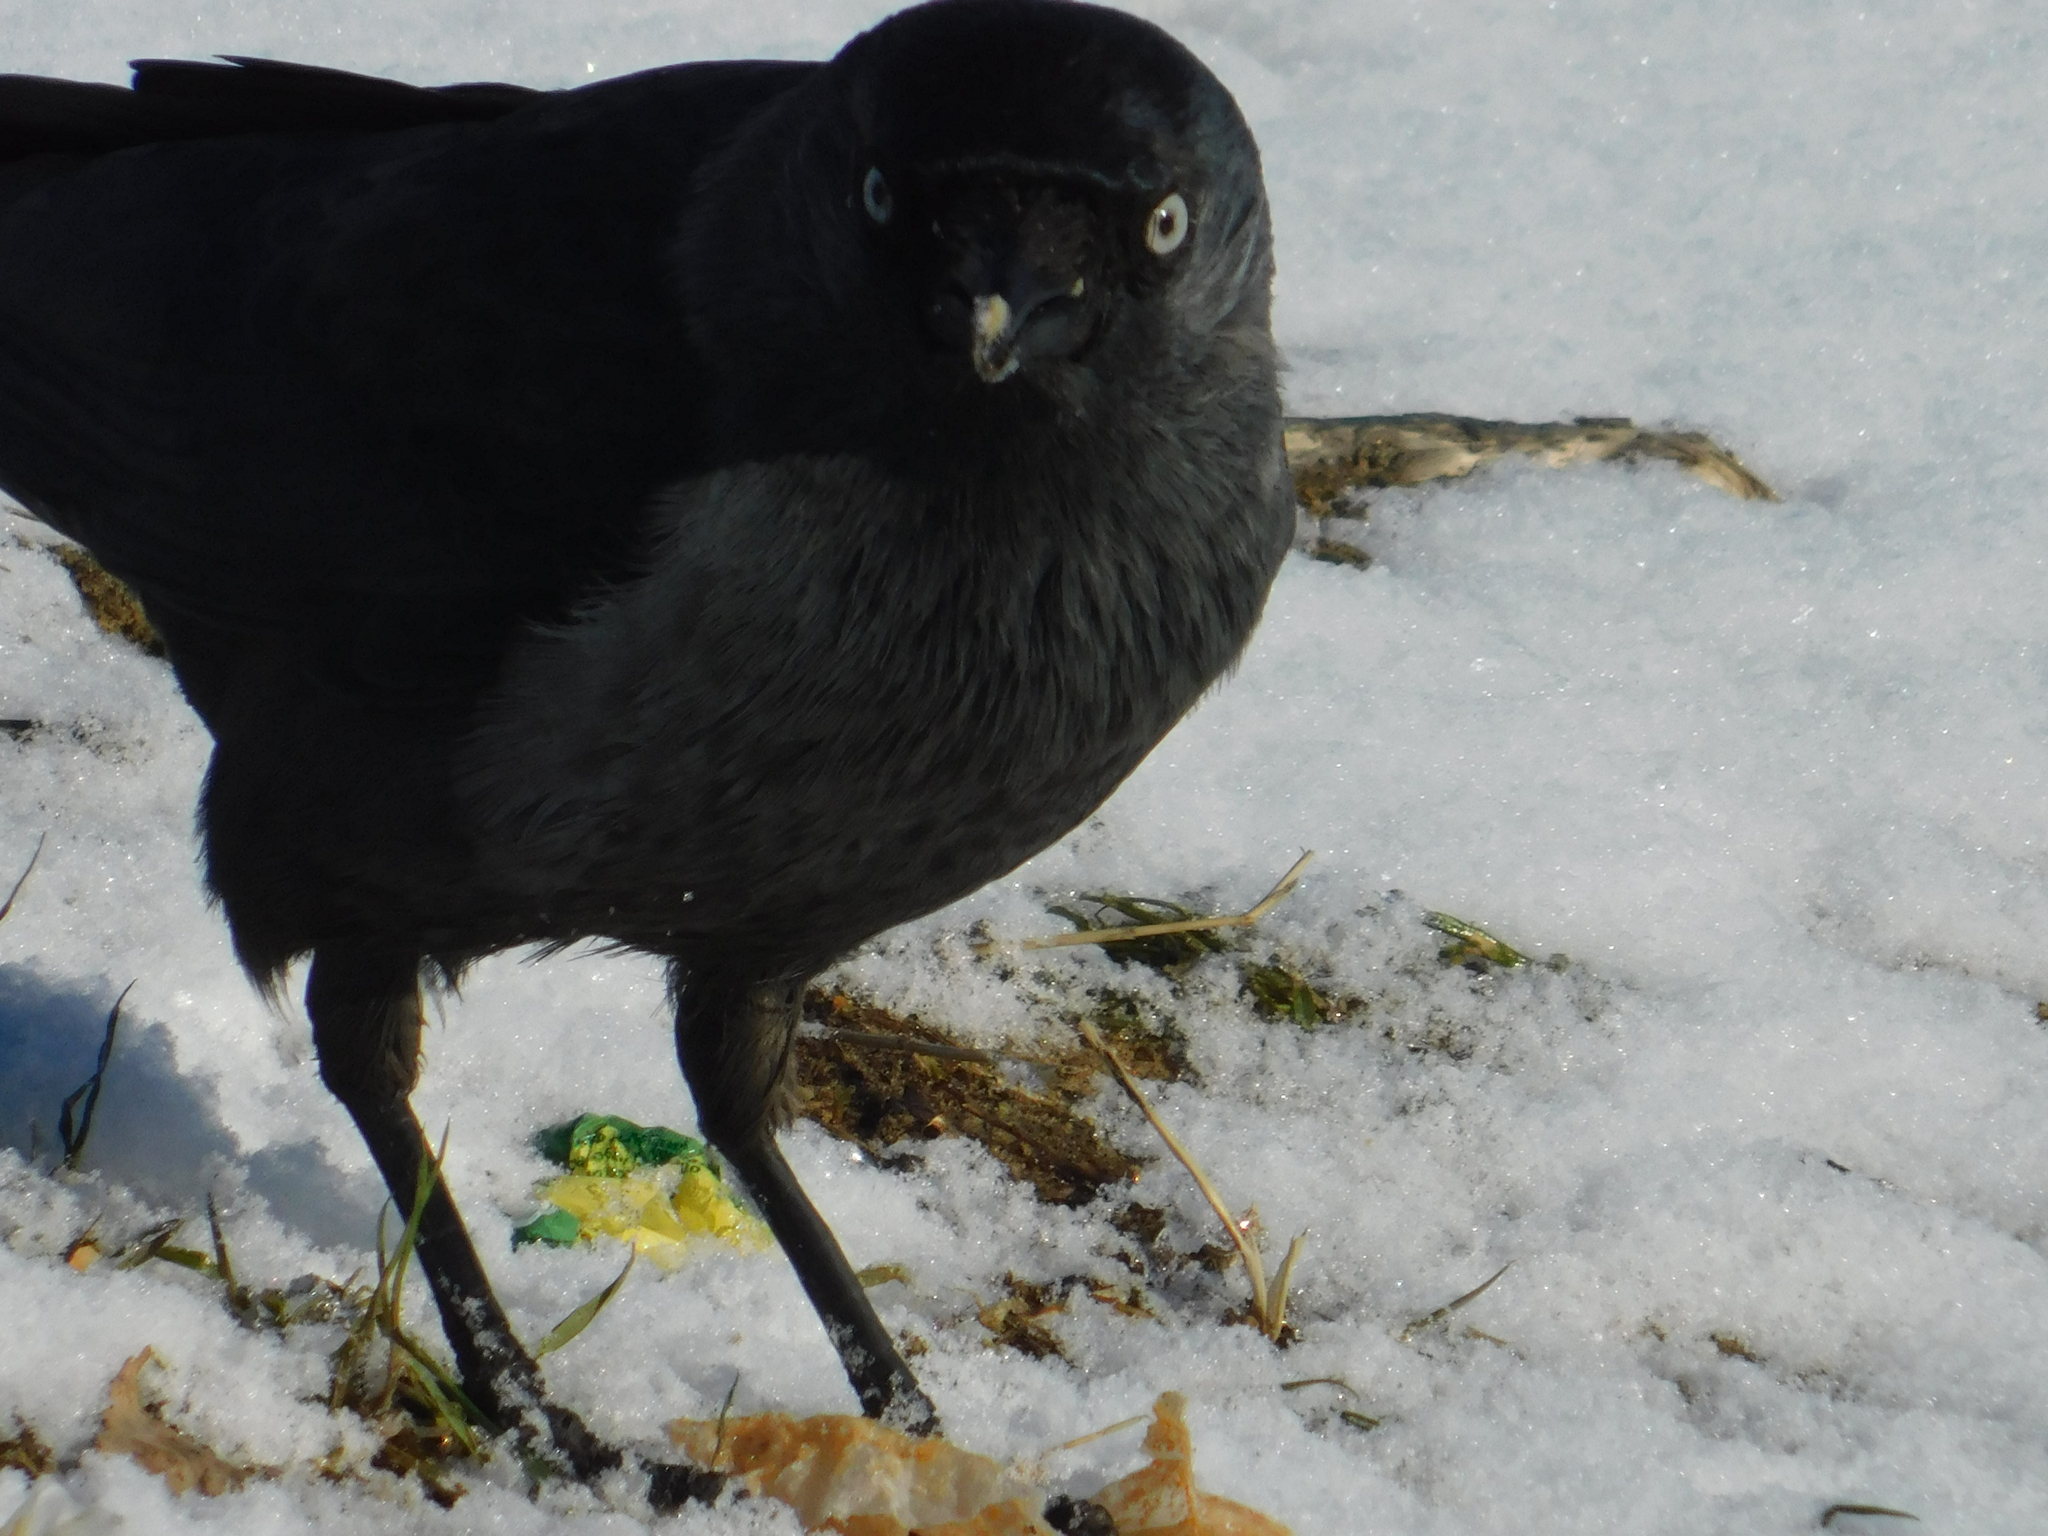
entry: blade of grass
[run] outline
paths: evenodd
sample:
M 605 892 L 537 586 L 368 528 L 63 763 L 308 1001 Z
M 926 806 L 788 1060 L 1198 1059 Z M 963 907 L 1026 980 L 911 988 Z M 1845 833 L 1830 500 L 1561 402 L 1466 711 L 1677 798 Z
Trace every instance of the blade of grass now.
M 438 1151 L 429 1150 L 424 1156 L 416 1178 L 414 1201 L 394 1255 L 388 1305 L 391 1322 L 395 1327 L 400 1317 L 405 1276 L 417 1242 L 418 1233 L 430 1195 L 439 1179 L 451 1127 L 444 1126 L 444 1134 Z
M 1510 1261 L 1478 1286 L 1429 1314 L 1410 1322 L 1398 1337 L 1398 1342 L 1406 1343 L 1417 1333 L 1442 1321 L 1478 1298 L 1494 1285 L 1513 1265 Z
M 223 1283 L 228 1309 L 236 1319 L 246 1325 L 252 1321 L 253 1304 L 249 1294 L 236 1279 L 221 1219 L 213 1196 L 209 1193 L 207 1200 L 207 1214 L 214 1255 L 214 1270 Z
M 1285 1324 L 1290 1281 L 1299 1257 L 1304 1250 L 1309 1233 L 1306 1229 L 1292 1239 L 1273 1283 L 1272 1296 L 1273 1314 L 1269 1336 L 1277 1338 Z
M 717 1423 L 711 1461 L 707 1471 L 716 1472 L 721 1458 L 728 1417 L 740 1382 L 740 1373 L 736 1372 L 734 1378 L 723 1401 Z
M 35 848 L 27 865 L 14 883 L 5 901 L 0 903 L 0 920 L 4 920 L 10 913 L 14 904 L 35 868 L 42 852 L 47 838 L 47 832 L 43 832 L 39 837 Z
M 84 1155 L 114 1042 L 123 1004 L 135 984 L 132 980 L 117 998 L 108 1016 L 95 1068 L 87 1080 L 61 1103 L 59 1121 L 60 1138 L 65 1149 L 63 1167 L 76 1172 Z M 74 1124 L 74 1110 L 79 1111 Z
M 621 1288 L 632 1271 L 638 1253 L 638 1249 L 630 1249 L 626 1264 L 617 1277 L 598 1293 L 577 1307 L 552 1329 L 534 1348 L 533 1354 L 536 1361 L 569 1343 L 590 1325 Z
M 1222 1224 L 1245 1265 L 1252 1292 L 1252 1313 L 1264 1335 L 1279 1342 L 1284 1324 L 1284 1288 L 1306 1240 L 1306 1231 L 1292 1241 L 1280 1275 L 1281 1308 L 1273 1307 L 1261 1255 L 1204 1170 L 1163 1121 L 1125 1065 L 1091 1022 L 1082 1018 L 1075 1023 L 1084 1040 L 1103 1058 L 1118 1082 L 1175 1157 L 1190 1174 L 1205 1199 Z
M 1123 1063 L 1092 1023 L 1084 1018 L 1075 1023 L 1084 1040 L 1104 1059 L 1118 1083 L 1179 1162 L 1189 1172 L 1208 1204 L 1221 1222 L 1245 1264 L 1253 1293 L 1253 1310 L 1263 1323 L 1267 1313 L 1267 1293 L 1263 1264 L 1255 1246 L 1251 1244 L 1204 1170 L 1160 1117 Z
M 393 1339 L 407 1358 L 408 1374 L 414 1387 L 426 1398 L 437 1425 L 456 1438 L 468 1454 L 476 1456 L 481 1448 L 481 1438 L 472 1426 L 471 1419 L 481 1420 L 467 1400 L 445 1375 L 411 1339 L 400 1336 Z M 454 1400 L 461 1397 L 461 1407 Z

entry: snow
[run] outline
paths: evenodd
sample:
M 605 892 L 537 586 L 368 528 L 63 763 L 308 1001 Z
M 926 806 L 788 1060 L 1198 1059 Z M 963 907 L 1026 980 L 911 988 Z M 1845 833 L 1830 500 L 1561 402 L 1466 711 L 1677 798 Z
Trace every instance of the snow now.
M 1260 138 L 1275 204 L 1289 407 L 1304 415 L 1429 409 L 1532 421 L 1604 413 L 1714 432 L 1786 497 L 1738 504 L 1664 466 L 1496 470 L 1373 500 L 1366 572 L 1291 559 L 1248 658 L 1090 823 L 1006 882 L 880 941 L 842 968 L 842 984 L 989 1042 L 1058 1030 L 1071 1000 L 1108 985 L 1175 1010 L 1201 1078 L 1155 1096 L 1235 1204 L 1257 1202 L 1273 1249 L 1310 1227 L 1287 1353 L 1216 1319 L 1242 1296 L 1242 1273 L 1175 1280 L 1152 1322 L 1085 1305 L 1052 1321 L 1074 1364 L 985 1349 L 972 1310 L 1004 1277 L 1110 1273 L 1104 1211 L 1042 1208 L 969 1142 L 932 1142 L 920 1175 L 885 1173 L 808 1126 L 785 1144 L 856 1263 L 906 1262 L 915 1282 L 876 1290 L 886 1320 L 930 1341 L 917 1367 L 961 1445 L 1026 1456 L 1185 1390 L 1203 1484 L 1316 1532 L 1807 1530 L 1835 1502 L 1909 1509 L 1931 1530 L 2048 1530 L 2048 839 L 2048 421 L 2048 183 L 2039 170 L 2048 21 L 2026 5 L 1445 4 L 1151 5 L 1237 91 Z M 316 1082 L 303 1018 L 269 1013 L 241 979 L 197 879 L 189 813 L 207 743 L 162 668 L 96 633 L 53 561 L 0 541 L 0 714 L 58 726 L 0 747 L 0 882 L 48 840 L 0 948 L 0 1439 L 18 1413 L 66 1459 L 65 1496 L 138 1530 L 631 1531 L 644 1520 L 584 1494 L 480 1479 L 452 1512 L 299 1473 L 220 1500 L 176 1499 L 134 1465 L 86 1453 L 114 1370 L 145 1343 L 164 1355 L 178 1422 L 242 1460 L 303 1465 L 333 1445 L 320 1340 L 242 1330 L 203 1280 L 163 1266 L 75 1275 L 56 1256 L 80 1229 L 221 1202 L 244 1274 L 268 1283 L 363 1265 L 380 1190 L 350 1125 Z M 683 57 L 825 53 L 881 12 L 871 5 L 207 4 L 10 0 L 5 68 L 114 80 L 129 56 L 259 52 L 430 80 L 499 77 L 552 86 Z M 453 1126 L 449 1168 L 513 1318 L 532 1338 L 616 1274 L 616 1254 L 507 1250 L 538 1176 L 530 1131 L 586 1107 L 688 1127 L 655 971 L 641 961 L 584 954 L 487 964 L 429 1037 L 422 1119 Z M 667 1417 L 713 1415 L 738 1371 L 738 1410 L 850 1411 L 852 1400 L 788 1269 L 773 1255 L 705 1257 L 666 1281 L 643 1269 L 548 1377 L 601 1431 L 651 1444 Z M 1185 988 L 1078 951 L 1000 972 L 968 951 L 973 923 L 1012 937 L 1057 929 L 1043 900 L 1103 886 L 1240 908 L 1307 846 L 1319 858 L 1259 936 L 1372 1004 L 1364 1022 L 1304 1030 L 1252 1016 L 1213 964 Z M 113 996 L 133 979 L 85 1179 L 46 1177 L 58 1101 L 88 1073 Z M 1446 909 L 1559 966 L 1477 975 L 1439 966 L 1424 911 Z M 1162 1159 L 1139 1186 L 1185 1248 L 1217 1237 L 1186 1178 Z M 1084 1490 L 1135 1464 L 1131 1435 L 1059 1457 L 1056 1478 Z M 790 1530 L 774 1511 L 731 1507 L 679 1516 L 684 1531 Z M 1135 1112 L 1105 1092 L 1096 1117 L 1122 1147 L 1156 1152 Z M 1513 1261 L 1447 1328 L 1404 1329 Z M 1280 1382 L 1342 1376 L 1356 1397 Z M 0 1472 L 0 1519 L 28 1492 Z

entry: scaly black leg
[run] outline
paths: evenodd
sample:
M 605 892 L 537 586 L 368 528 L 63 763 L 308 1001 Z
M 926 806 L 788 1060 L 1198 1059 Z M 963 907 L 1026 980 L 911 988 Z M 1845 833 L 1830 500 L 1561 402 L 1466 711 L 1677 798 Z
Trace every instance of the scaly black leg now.
M 416 958 L 323 946 L 316 955 L 305 993 L 323 1078 L 357 1123 L 400 1212 L 409 1217 L 429 1147 L 408 1098 L 418 1076 L 418 1042 L 421 1023 Z M 549 1403 L 534 1360 L 519 1343 L 492 1289 L 445 1182 L 434 1180 L 418 1230 L 416 1255 L 432 1289 L 466 1392 L 482 1411 L 536 1449 L 554 1452 L 575 1477 L 586 1481 L 622 1463 L 621 1453 L 599 1441 L 574 1413 Z
M 705 1137 L 723 1153 L 755 1201 L 788 1258 L 838 1352 L 865 1414 L 916 1434 L 931 1435 L 939 1431 L 937 1412 L 901 1357 L 830 1230 L 802 1190 L 775 1142 L 774 1127 L 790 1110 L 789 1067 L 804 979 L 743 983 L 702 971 L 677 976 L 677 1048 Z

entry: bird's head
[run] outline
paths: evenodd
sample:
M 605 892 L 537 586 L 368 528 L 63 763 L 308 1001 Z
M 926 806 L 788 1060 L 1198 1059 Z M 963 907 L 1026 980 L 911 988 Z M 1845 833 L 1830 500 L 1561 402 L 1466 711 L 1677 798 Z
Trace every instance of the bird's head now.
M 697 330 L 727 355 L 777 375 L 776 392 L 827 426 L 860 414 L 859 443 L 995 415 L 1085 413 L 1098 392 L 1198 363 L 1204 345 L 1231 328 L 1265 333 L 1271 269 L 1268 219 L 1256 146 L 1228 92 L 1192 54 L 1155 26 L 1122 13 L 1066 0 L 936 0 L 892 17 L 853 41 L 728 159 L 752 161 L 752 200 L 736 202 L 731 181 L 708 187 L 743 233 L 702 298 L 716 306 Z

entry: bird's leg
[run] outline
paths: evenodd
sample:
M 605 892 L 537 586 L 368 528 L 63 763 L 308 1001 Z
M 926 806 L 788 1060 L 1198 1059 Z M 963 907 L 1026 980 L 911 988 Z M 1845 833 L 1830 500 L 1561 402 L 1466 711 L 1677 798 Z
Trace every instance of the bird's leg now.
M 775 1123 L 789 1111 L 788 1073 L 804 979 L 747 983 L 700 972 L 677 978 L 677 1048 L 705 1136 L 724 1155 L 760 1209 L 834 1343 L 865 1414 L 921 1436 L 939 1432 L 937 1412 L 902 1359 L 835 1238 L 802 1189 L 775 1142 Z
M 400 1212 L 409 1218 L 423 1166 L 432 1153 L 408 1098 L 417 1078 L 421 1020 L 416 959 L 326 946 L 317 951 L 305 993 L 323 1080 L 356 1121 Z M 536 1363 L 518 1341 L 489 1283 L 444 1180 L 436 1176 L 428 1192 L 415 1252 L 431 1288 L 466 1391 L 481 1411 L 545 1455 L 551 1450 L 576 1478 L 587 1480 L 622 1463 L 620 1453 L 598 1440 L 574 1413 L 548 1402 Z

